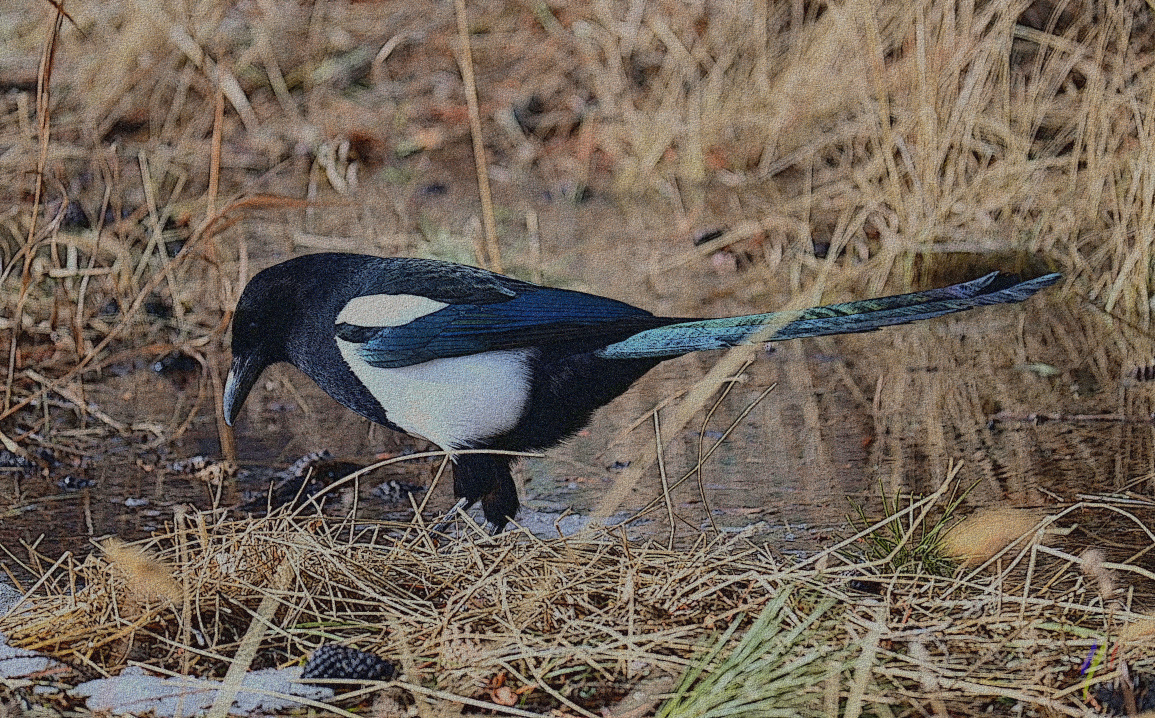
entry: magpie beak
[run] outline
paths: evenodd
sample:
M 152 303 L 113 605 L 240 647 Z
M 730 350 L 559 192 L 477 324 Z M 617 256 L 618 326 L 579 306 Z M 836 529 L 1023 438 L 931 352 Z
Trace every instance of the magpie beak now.
M 241 407 L 264 367 L 252 370 L 253 363 L 250 357 L 235 357 L 226 380 L 223 396 L 223 412 L 226 425 L 233 426 Z
M 1025 281 L 996 273 L 944 288 L 789 312 L 703 320 L 660 317 L 633 306 L 595 295 L 539 286 L 472 267 L 430 260 L 323 253 L 295 258 L 261 271 L 249 282 L 238 303 L 232 325 L 232 362 L 223 397 L 225 421 L 232 426 L 255 381 L 267 366 L 282 361 L 294 364 L 341 404 L 375 422 L 431 441 L 446 450 L 481 449 L 524 452 L 549 448 L 582 429 L 593 412 L 627 390 L 631 384 L 663 360 L 690 352 L 730 347 L 760 338 L 767 326 L 777 328 L 767 341 L 870 331 L 990 305 L 1020 302 L 1062 278 L 1056 273 Z M 500 530 L 520 506 L 510 469 L 511 455 L 466 453 L 454 457 L 454 490 L 461 509 L 480 501 L 487 521 Z

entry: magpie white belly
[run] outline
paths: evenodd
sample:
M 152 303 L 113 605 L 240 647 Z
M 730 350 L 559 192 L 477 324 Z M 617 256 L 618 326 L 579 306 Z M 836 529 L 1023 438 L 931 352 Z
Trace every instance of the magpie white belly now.
M 404 367 L 382 368 L 371 366 L 358 353 L 358 344 L 337 338 L 340 352 L 354 374 L 382 406 L 391 422 L 410 434 L 424 438 L 445 449 L 467 448 L 475 443 L 512 429 L 523 414 L 529 395 L 528 349 L 489 352 L 463 357 L 439 359 Z

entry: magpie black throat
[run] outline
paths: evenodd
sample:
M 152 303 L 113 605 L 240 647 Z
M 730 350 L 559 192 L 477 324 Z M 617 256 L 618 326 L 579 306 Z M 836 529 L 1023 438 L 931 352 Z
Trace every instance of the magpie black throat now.
M 238 302 L 232 324 L 232 363 L 223 397 L 225 422 L 232 425 L 255 382 L 268 365 L 285 361 L 299 368 L 337 401 L 374 422 L 431 441 L 446 450 L 485 449 L 525 452 L 549 448 L 581 429 L 596 409 L 610 402 L 661 361 L 681 354 L 747 343 L 769 327 L 779 327 L 766 341 L 866 331 L 995 304 L 1019 302 L 1061 279 L 1057 273 L 1022 282 L 997 273 L 951 287 L 790 312 L 703 320 L 659 317 L 631 305 L 587 293 L 543 287 L 473 267 L 431 260 L 323 253 L 302 256 L 265 269 L 252 278 Z M 486 519 L 499 529 L 515 516 L 519 503 L 509 455 L 468 453 L 455 456 L 454 491 L 467 506 L 481 501 Z

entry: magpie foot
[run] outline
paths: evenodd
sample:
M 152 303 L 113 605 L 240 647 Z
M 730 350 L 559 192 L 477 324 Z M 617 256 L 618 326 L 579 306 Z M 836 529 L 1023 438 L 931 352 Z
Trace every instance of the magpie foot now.
M 432 533 L 442 534 L 451 522 L 452 523 L 459 511 L 464 512 L 476 502 L 466 498 L 461 498 L 444 516 L 431 530 Z
M 503 525 L 499 525 L 487 520 L 482 528 L 490 536 L 495 536 L 502 531 L 506 527 Z

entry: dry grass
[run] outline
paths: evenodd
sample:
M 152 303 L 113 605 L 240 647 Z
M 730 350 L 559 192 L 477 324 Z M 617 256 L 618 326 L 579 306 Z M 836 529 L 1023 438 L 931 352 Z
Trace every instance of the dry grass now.
M 953 526 L 942 538 L 942 551 L 946 556 L 957 560 L 964 566 L 974 566 L 984 563 L 1010 545 L 1026 536 L 1038 523 L 1034 512 L 1021 509 L 1003 508 L 992 508 L 980 511 Z
M 680 551 L 628 542 L 611 533 L 542 541 L 519 531 L 491 538 L 470 528 L 463 539 L 436 544 L 425 530 L 411 525 L 358 525 L 348 520 L 282 516 L 240 522 L 193 514 L 179 528 L 147 542 L 171 568 L 181 597 L 144 602 L 120 569 L 98 553 L 77 564 L 69 555 L 45 570 L 34 593 L 0 622 L 0 629 L 17 645 L 46 652 L 94 674 L 116 673 L 129 662 L 142 662 L 163 671 L 220 676 L 232 665 L 251 622 L 270 621 L 252 667 L 293 664 L 318 645 L 335 641 L 372 651 L 401 664 L 401 687 L 424 715 L 444 715 L 447 701 L 503 712 L 494 696 L 520 695 L 518 710 L 593 715 L 642 683 L 667 675 L 682 681 L 664 715 L 734 715 L 768 705 L 781 715 L 910 714 L 938 701 L 950 715 L 1002 714 L 1013 706 L 1040 715 L 1084 715 L 1085 691 L 1117 679 L 1122 669 L 1137 675 L 1151 671 L 1149 618 L 1131 602 L 1151 593 L 1155 575 L 1133 563 L 1155 543 L 1148 528 L 1144 547 L 1122 564 L 1074 556 L 1040 537 L 1079 522 L 1149 525 L 1155 506 L 1103 497 L 1044 516 L 1036 526 L 1036 538 L 951 578 L 931 576 L 914 568 L 888 574 L 885 562 L 865 562 L 849 550 L 882 523 L 806 561 L 784 562 L 741 537 L 699 542 Z M 1097 646 L 1109 646 L 1109 659 L 1097 672 L 1081 673 L 1080 664 Z M 912 517 L 934 509 L 937 496 L 909 504 Z M 257 603 L 272 609 L 256 618 Z
M 493 2 L 469 7 L 478 82 L 488 141 L 501 152 L 503 170 L 633 193 L 658 192 L 677 208 L 675 234 L 734 212 L 710 207 L 721 188 L 741 202 L 742 223 L 695 255 L 738 241 L 765 258 L 768 276 L 790 277 L 793 290 L 815 281 L 853 282 L 876 294 L 889 280 L 922 281 L 921 272 L 941 272 L 941 254 L 989 255 L 988 263 L 1046 264 L 1067 271 L 1083 296 L 1140 324 L 1149 317 L 1146 271 L 1151 259 L 1150 142 L 1144 113 L 1153 87 L 1148 7 L 1138 2 L 1108 6 L 992 3 L 980 9 L 946 3 L 828 6 L 820 4 L 558 5 L 529 9 Z M 219 5 L 187 22 L 177 6 L 151 5 L 147 12 L 87 3 L 71 8 L 56 40 L 48 116 L 35 116 L 36 55 L 51 34 L 52 6 L 35 4 L 13 18 L 20 31 L 5 58 L 15 86 L 0 124 L 8 150 L 0 167 L 16 181 L 7 185 L 6 277 L 29 259 L 26 275 L 36 286 L 71 285 L 71 301 L 86 271 L 103 292 L 130 299 L 157 273 L 175 308 L 227 309 L 238 288 L 237 261 L 244 229 L 215 226 L 189 266 L 162 273 L 158 242 L 193 239 L 231 198 L 275 192 L 321 200 L 344 196 L 348 206 L 309 211 L 292 231 L 298 244 L 343 235 L 364 249 L 413 251 L 418 227 L 402 205 L 413 189 L 406 180 L 392 188 L 391 210 L 358 220 L 356 205 L 381 201 L 371 185 L 399 174 L 382 171 L 398 153 L 441 150 L 466 137 L 465 95 L 452 50 L 457 23 L 450 8 L 404 7 L 386 17 L 369 3 L 331 8 L 320 16 L 268 4 L 228 13 Z M 99 240 L 60 232 L 64 197 L 107 219 Z M 83 355 L 92 298 L 72 310 L 58 297 L 53 329 L 80 329 L 75 351 Z M 540 101 L 528 136 L 505 114 L 533 97 Z M 34 292 L 25 310 L 34 324 L 52 310 Z M 503 226 L 508 252 L 526 230 Z M 182 325 L 183 342 L 210 328 Z M 33 214 L 27 200 L 42 193 L 46 204 Z M 249 219 L 260 205 L 241 208 Z

